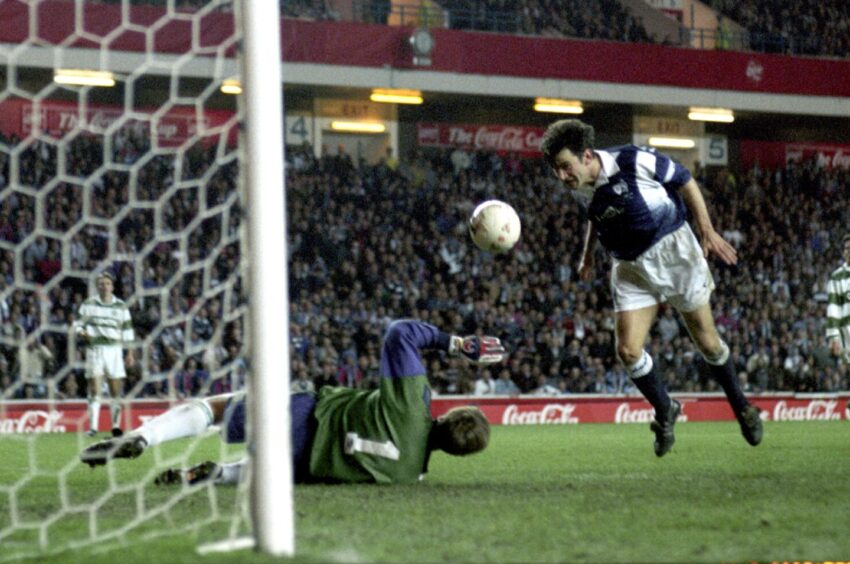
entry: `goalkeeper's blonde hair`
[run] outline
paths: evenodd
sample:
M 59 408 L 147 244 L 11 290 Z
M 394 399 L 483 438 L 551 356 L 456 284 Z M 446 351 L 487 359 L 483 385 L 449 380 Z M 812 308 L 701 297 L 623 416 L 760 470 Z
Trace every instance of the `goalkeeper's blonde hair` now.
M 486 448 L 489 442 L 490 434 L 490 425 L 485 415 L 475 406 L 460 406 L 452 409 L 437 419 L 436 426 L 436 446 L 449 454 L 462 456 L 478 452 Z

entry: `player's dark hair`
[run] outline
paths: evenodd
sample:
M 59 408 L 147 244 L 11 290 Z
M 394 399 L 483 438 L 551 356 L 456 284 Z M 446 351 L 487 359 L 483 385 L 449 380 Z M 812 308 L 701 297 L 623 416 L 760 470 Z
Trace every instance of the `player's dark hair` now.
M 850 242 L 850 233 L 846 233 L 842 238 L 842 246 L 846 244 L 849 240 Z
M 546 129 L 541 142 L 541 150 L 548 164 L 554 167 L 556 155 L 565 148 L 570 150 L 573 154 L 580 157 L 585 149 L 595 149 L 595 131 L 593 126 L 576 119 L 563 119 L 553 123 Z
M 460 406 L 452 409 L 437 419 L 434 427 L 432 441 L 433 446 L 450 454 L 462 456 L 475 453 L 485 449 L 489 442 L 490 432 L 490 425 L 483 413 L 475 406 Z

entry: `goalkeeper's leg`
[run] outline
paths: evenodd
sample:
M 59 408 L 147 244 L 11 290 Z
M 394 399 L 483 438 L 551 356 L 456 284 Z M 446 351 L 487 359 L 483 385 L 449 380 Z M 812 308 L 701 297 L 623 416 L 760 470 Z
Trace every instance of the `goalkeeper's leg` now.
M 155 480 L 156 485 L 180 485 L 185 483 L 189 485 L 202 484 L 211 481 L 217 485 L 233 485 L 239 482 L 247 465 L 247 459 L 243 459 L 233 463 L 218 463 L 207 461 L 185 470 L 179 469 L 168 469 L 159 474 Z

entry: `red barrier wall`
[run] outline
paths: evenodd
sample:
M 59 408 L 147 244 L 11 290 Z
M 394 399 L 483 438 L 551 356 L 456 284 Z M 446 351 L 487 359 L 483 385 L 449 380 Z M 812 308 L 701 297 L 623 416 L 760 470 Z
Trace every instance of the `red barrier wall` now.
M 433 65 L 422 69 L 446 72 L 686 87 L 707 89 L 829 96 L 850 96 L 850 61 L 726 51 L 714 51 L 601 41 L 572 40 L 435 29 L 436 47 L 432 57 Z M 315 22 L 282 19 L 282 56 L 285 61 L 355 66 L 413 68 L 409 40 L 412 28 L 345 22 Z M 127 20 L 140 27 L 120 33 L 110 39 L 109 49 L 143 51 L 148 29 L 157 52 L 184 53 L 192 46 L 192 14 L 183 12 L 179 19 L 166 18 L 164 9 L 150 6 L 131 6 Z M 79 47 L 98 47 L 99 43 L 83 37 L 73 38 L 75 2 L 46 0 L 38 4 L 38 41 L 55 44 L 64 41 Z M 19 43 L 26 39 L 31 17 L 27 3 L 14 0 L 0 0 L 0 42 Z M 210 55 L 232 34 L 233 22 L 230 12 L 212 12 L 198 20 L 196 42 Z M 86 33 L 99 38 L 105 37 L 122 22 L 120 5 L 92 4 L 83 6 L 83 20 Z
M 648 423 L 654 415 L 650 405 L 639 398 L 618 396 L 504 397 L 487 398 L 464 396 L 434 398 L 431 410 L 436 417 L 459 405 L 478 405 L 493 425 L 607 423 Z M 17 401 L 0 403 L 0 434 L 54 432 L 74 432 L 87 429 L 86 402 L 75 400 L 54 403 Z M 752 397 L 751 401 L 763 410 L 763 420 L 772 421 L 850 420 L 850 392 L 836 395 L 795 396 L 790 394 Z M 684 407 L 680 421 L 720 421 L 733 420 L 733 415 L 723 396 L 709 395 L 676 395 Z M 160 414 L 170 407 L 169 402 L 152 400 L 133 401 L 124 412 L 123 428 L 136 428 L 147 419 Z M 109 410 L 105 406 L 101 409 L 100 429 L 104 431 L 110 429 Z

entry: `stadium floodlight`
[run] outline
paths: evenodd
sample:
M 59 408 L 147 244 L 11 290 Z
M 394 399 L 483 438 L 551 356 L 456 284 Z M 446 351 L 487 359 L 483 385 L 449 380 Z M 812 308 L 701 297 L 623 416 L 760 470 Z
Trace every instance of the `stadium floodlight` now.
M 421 91 L 417 90 L 393 89 L 381 89 L 375 88 L 370 95 L 370 100 L 374 102 L 386 103 L 407 104 L 417 105 L 422 104 L 424 100 Z
M 571 114 L 582 114 L 584 111 L 582 103 L 580 101 L 549 98 L 543 98 L 537 97 L 533 107 L 536 112 Z
M 114 73 L 106 71 L 99 71 L 84 69 L 56 69 L 54 72 L 54 82 L 65 85 L 82 86 L 113 87 L 116 83 Z
M 690 107 L 688 115 L 688 119 L 695 121 L 703 121 L 727 123 L 732 123 L 734 120 L 734 115 L 732 109 L 699 107 Z
M 378 122 L 360 122 L 338 121 L 333 121 L 331 124 L 331 129 L 335 131 L 358 133 L 382 133 L 386 131 L 386 127 L 385 124 Z
M 228 78 L 223 81 L 220 90 L 222 93 L 232 95 L 238 95 L 242 93 L 242 86 L 240 80 L 237 78 Z
M 662 148 L 681 149 L 693 149 L 696 145 L 696 140 L 689 138 L 654 137 L 650 137 L 648 143 L 650 146 Z

